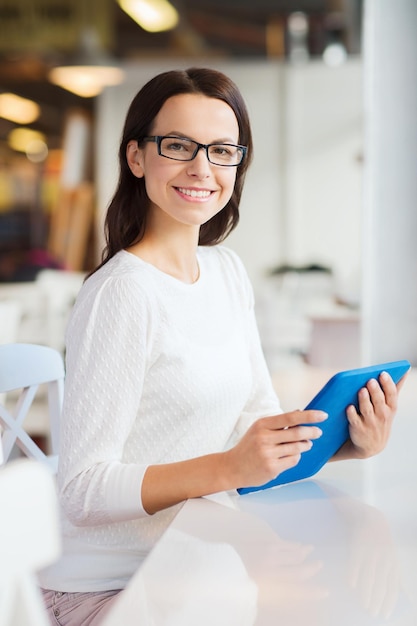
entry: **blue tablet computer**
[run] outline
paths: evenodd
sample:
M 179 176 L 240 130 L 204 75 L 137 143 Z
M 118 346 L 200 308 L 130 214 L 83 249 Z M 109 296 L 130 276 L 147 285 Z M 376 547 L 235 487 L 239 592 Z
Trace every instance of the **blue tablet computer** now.
M 349 437 L 349 432 L 346 411 L 349 404 L 358 405 L 357 395 L 359 391 L 372 378 L 378 378 L 383 371 L 388 371 L 396 384 L 410 368 L 410 363 L 406 360 L 400 360 L 371 366 L 343 371 L 335 374 L 305 408 L 322 410 L 328 413 L 328 419 L 324 422 L 317 424 L 323 432 L 322 436 L 313 442 L 312 448 L 302 454 L 299 462 L 296 466 L 284 471 L 274 479 L 260 486 L 240 488 L 238 492 L 242 494 L 269 488 L 310 477 L 318 472 L 323 466 L 337 451 Z

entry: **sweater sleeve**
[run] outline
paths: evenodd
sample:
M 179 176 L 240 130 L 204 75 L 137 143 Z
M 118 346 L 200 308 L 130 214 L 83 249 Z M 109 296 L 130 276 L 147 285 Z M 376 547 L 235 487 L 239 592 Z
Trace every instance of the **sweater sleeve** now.
M 124 446 L 133 426 L 140 401 L 151 341 L 151 318 L 146 300 L 138 294 L 126 278 L 109 278 L 98 288 L 94 287 L 94 275 L 85 285 L 73 312 L 67 331 L 66 379 L 61 431 L 60 465 L 57 477 L 61 501 L 69 520 L 76 525 L 94 525 L 137 518 L 146 515 L 141 502 L 141 487 L 146 465 L 131 463 L 127 464 L 122 462 Z

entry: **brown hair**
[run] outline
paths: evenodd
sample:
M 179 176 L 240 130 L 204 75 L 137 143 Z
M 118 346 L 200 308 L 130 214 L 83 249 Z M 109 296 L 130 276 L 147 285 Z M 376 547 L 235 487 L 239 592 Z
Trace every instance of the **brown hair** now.
M 144 179 L 135 177 L 129 167 L 126 157 L 127 144 L 132 140 L 138 140 L 150 134 L 154 120 L 167 99 L 178 94 L 200 94 L 226 102 L 233 110 L 236 116 L 239 128 L 239 144 L 247 146 L 248 150 L 244 161 L 238 168 L 234 189 L 230 200 L 221 211 L 200 227 L 199 245 L 209 246 L 223 241 L 236 226 L 239 220 L 239 206 L 245 175 L 252 156 L 252 139 L 249 118 L 245 104 L 239 90 L 232 80 L 219 71 L 205 68 L 191 68 L 183 71 L 177 70 L 164 72 L 156 76 L 143 86 L 131 102 L 126 118 L 119 150 L 119 161 L 120 171 L 118 184 L 114 195 L 109 205 L 105 221 L 105 229 L 106 245 L 100 267 L 121 250 L 139 241 L 144 236 L 149 200 L 146 192 Z

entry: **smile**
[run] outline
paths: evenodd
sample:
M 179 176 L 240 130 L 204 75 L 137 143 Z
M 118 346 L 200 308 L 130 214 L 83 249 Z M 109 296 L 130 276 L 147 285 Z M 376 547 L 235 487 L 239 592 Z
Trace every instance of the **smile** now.
M 178 191 L 183 194 L 187 196 L 189 196 L 193 198 L 208 198 L 211 194 L 212 192 L 208 190 L 201 190 L 189 189 L 178 187 Z

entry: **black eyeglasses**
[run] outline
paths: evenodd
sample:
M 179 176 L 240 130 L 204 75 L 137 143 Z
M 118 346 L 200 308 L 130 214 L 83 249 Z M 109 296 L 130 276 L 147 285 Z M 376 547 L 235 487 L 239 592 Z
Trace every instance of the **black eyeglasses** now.
M 187 138 L 172 136 L 147 136 L 142 138 L 142 141 L 149 142 L 156 142 L 159 155 L 171 159 L 179 161 L 191 161 L 196 157 L 199 150 L 204 149 L 210 163 L 221 166 L 234 167 L 238 166 L 242 163 L 247 151 L 247 146 L 235 145 L 226 143 L 222 144 L 202 144 Z

